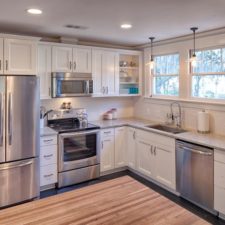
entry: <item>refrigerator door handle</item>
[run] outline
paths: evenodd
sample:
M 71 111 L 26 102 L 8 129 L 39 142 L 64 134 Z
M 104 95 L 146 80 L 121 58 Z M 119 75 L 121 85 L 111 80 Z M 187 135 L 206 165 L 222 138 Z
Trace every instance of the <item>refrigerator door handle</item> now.
M 3 109 L 4 105 L 3 98 L 3 93 L 0 93 L 0 145 L 2 148 L 3 144 L 3 130 L 4 116 L 4 107 Z
M 33 162 L 33 160 L 31 160 L 21 163 L 15 164 L 10 166 L 6 166 L 0 167 L 0 171 L 5 170 L 16 168 L 21 167 L 27 166 L 32 164 Z
M 8 96 L 8 144 L 11 145 L 12 143 L 12 93 L 9 93 Z

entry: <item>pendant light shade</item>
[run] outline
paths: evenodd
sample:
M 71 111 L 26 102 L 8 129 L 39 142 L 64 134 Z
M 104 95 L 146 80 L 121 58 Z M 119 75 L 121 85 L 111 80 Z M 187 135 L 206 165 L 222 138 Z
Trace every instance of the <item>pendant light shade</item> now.
M 193 50 L 192 54 L 190 58 L 191 65 L 192 67 L 196 66 L 197 61 L 196 52 L 196 44 L 195 46 L 196 42 L 195 44 L 196 39 L 195 34 L 196 34 L 196 30 L 198 30 L 198 27 L 193 27 L 189 29 L 193 32 Z
M 153 50 L 153 42 L 155 38 L 156 37 L 149 37 L 149 38 L 151 42 L 151 51 L 150 62 L 148 63 L 150 66 L 151 71 L 154 67 L 154 63 Z

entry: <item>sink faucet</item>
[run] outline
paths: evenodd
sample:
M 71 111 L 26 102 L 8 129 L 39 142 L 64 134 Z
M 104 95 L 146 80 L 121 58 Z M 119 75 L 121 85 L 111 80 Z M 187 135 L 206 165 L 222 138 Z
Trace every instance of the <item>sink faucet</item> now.
M 181 128 L 181 106 L 179 102 L 175 101 L 176 102 L 172 102 L 170 105 L 170 106 L 172 121 L 175 122 L 177 127 L 180 128 Z M 177 115 L 175 115 L 173 111 L 173 106 L 176 105 L 177 105 L 179 110 L 179 114 Z

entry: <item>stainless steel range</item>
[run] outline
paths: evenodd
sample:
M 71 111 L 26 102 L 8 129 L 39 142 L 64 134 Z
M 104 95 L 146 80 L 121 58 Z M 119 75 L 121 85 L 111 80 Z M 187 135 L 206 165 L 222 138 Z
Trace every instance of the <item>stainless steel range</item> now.
M 76 112 L 69 115 L 66 113 L 62 116 L 53 117 L 48 120 L 48 126 L 52 128 L 58 132 L 58 187 L 62 187 L 67 186 L 89 180 L 99 177 L 100 173 L 100 156 L 99 152 L 100 148 L 100 127 L 94 125 L 89 123 L 82 124 L 77 117 Z

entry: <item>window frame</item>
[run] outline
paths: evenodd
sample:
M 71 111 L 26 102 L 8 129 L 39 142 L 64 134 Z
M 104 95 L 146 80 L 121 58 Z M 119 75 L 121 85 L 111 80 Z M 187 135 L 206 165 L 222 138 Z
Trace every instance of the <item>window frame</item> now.
M 225 75 L 225 70 L 224 72 L 220 72 L 202 73 L 193 73 L 193 69 L 190 60 L 189 62 L 188 72 L 189 78 L 189 84 L 188 93 L 189 91 L 188 98 L 189 100 L 198 102 L 209 103 L 218 103 L 220 104 L 225 102 L 225 98 L 223 99 L 215 98 L 199 97 L 193 96 L 192 90 L 193 78 L 195 76 L 202 76 L 202 77 L 210 75 L 214 76 L 215 75 Z M 212 50 L 221 49 L 225 49 L 225 45 L 217 45 L 215 46 L 210 46 L 196 49 L 195 52 L 202 51 Z M 189 58 L 189 60 L 193 53 L 193 49 L 189 49 L 189 55 L 188 53 Z M 222 53 L 221 55 L 221 63 L 222 61 Z
M 153 56 L 155 62 L 155 57 L 165 56 L 172 55 L 178 55 L 179 59 L 179 73 L 177 74 L 171 74 L 155 75 L 154 72 L 154 68 L 152 69 L 149 68 L 150 74 L 150 82 L 149 86 L 150 90 L 150 97 L 156 98 L 175 99 L 179 99 L 180 95 L 180 82 L 181 77 L 180 75 L 181 65 L 181 61 L 180 52 L 176 51 L 176 52 L 167 53 L 163 54 L 157 54 Z M 154 78 L 157 77 L 162 77 L 165 76 L 178 77 L 178 95 L 168 95 L 154 94 Z M 154 66 L 155 68 L 155 63 Z

